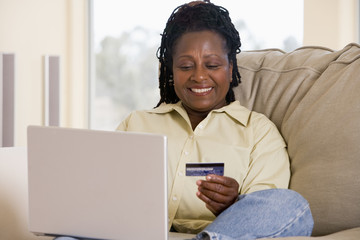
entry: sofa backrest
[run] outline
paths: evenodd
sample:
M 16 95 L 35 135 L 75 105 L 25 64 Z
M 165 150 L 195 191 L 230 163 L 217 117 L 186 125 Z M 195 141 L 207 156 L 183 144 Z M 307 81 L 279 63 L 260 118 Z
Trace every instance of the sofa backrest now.
M 360 226 L 360 151 L 360 46 L 356 44 L 349 44 L 343 50 L 335 51 L 320 47 L 303 47 L 288 53 L 275 49 L 257 51 L 241 52 L 238 57 L 238 66 L 240 71 L 242 83 L 234 89 L 236 98 L 240 100 L 241 104 L 252 110 L 263 113 L 275 123 L 288 145 L 292 173 L 290 188 L 300 193 L 309 201 L 315 222 L 313 235 L 324 235 L 342 230 Z

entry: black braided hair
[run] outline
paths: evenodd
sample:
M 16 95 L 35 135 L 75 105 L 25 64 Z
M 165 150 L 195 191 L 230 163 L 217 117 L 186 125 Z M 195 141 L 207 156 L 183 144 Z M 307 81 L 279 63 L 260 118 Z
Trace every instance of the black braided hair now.
M 241 44 L 239 34 L 231 20 L 228 10 L 220 6 L 215 5 L 209 1 L 195 1 L 177 7 L 172 13 L 168 20 L 165 28 L 162 34 L 161 44 L 157 52 L 157 57 L 160 63 L 159 85 L 160 91 L 160 100 L 157 106 L 158 106 L 162 103 L 175 103 L 179 101 L 179 99 L 175 92 L 173 84 L 172 57 L 175 43 L 184 33 L 207 30 L 213 31 L 223 36 L 226 41 L 229 62 L 233 64 L 232 80 L 226 98 L 227 103 L 235 101 L 234 93 L 232 88 L 236 86 L 240 83 L 240 75 L 237 66 L 237 61 L 236 56 L 240 51 Z

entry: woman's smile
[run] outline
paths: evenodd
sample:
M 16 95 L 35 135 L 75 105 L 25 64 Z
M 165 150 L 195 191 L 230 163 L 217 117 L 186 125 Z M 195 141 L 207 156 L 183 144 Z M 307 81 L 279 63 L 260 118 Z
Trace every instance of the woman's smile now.
M 209 88 L 191 88 L 189 89 L 197 95 L 205 95 L 209 93 L 210 93 L 210 91 L 214 88 L 210 87 L 207 87 Z

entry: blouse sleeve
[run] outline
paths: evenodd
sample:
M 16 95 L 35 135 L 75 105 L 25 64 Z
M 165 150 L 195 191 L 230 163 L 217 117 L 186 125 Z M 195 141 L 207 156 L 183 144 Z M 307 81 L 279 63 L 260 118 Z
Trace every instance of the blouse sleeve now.
M 118 131 L 127 131 L 128 129 L 128 124 L 130 120 L 131 116 L 131 114 L 125 118 L 118 126 L 116 129 Z

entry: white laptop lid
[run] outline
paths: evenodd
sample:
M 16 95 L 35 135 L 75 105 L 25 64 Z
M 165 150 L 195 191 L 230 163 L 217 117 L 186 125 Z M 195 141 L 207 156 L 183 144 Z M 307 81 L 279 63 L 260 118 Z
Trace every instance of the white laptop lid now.
M 28 167 L 29 189 L 29 230 L 37 234 L 58 235 L 105 239 L 131 239 L 166 240 L 168 235 L 167 200 L 166 174 L 167 170 L 166 161 L 167 152 L 165 136 L 140 133 L 116 132 L 51 127 L 29 126 L 28 131 Z

